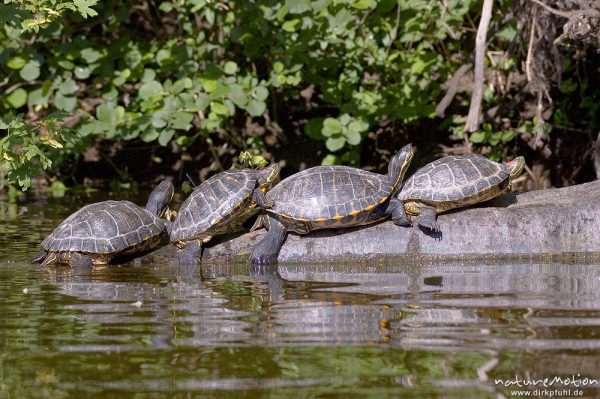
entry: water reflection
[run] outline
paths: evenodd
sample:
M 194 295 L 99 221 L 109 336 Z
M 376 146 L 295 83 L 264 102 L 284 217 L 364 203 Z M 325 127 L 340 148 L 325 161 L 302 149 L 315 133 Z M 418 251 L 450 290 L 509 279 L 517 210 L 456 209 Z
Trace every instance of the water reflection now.
M 416 394 L 421 397 L 439 396 L 496 397 L 507 393 L 492 381 L 520 374 L 540 377 L 577 374 L 598 378 L 600 360 L 600 268 L 596 265 L 533 264 L 373 265 L 288 265 L 253 267 L 242 264 L 205 264 L 195 267 L 172 264 L 139 264 L 83 270 L 32 268 L 18 263 L 2 263 L 0 273 L 0 365 L 17 378 L 26 379 L 33 361 L 44 374 L 35 381 L 55 378 L 54 387 L 68 393 L 121 392 L 163 392 L 167 398 L 176 393 L 257 390 L 289 394 L 352 393 L 362 396 Z M 4 385 L 17 398 L 19 392 L 5 377 Z M 84 383 L 71 382 L 75 372 Z M 587 388 L 590 396 L 600 393 L 597 389 Z

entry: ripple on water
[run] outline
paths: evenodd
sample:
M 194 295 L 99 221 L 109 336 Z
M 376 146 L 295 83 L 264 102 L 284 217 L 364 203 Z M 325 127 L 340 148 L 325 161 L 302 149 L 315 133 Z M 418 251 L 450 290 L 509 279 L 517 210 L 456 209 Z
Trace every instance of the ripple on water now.
M 128 265 L 87 270 L 45 269 L 23 263 L 39 250 L 39 240 L 77 205 L 51 199 L 44 203 L 26 204 L 28 211 L 19 217 L 18 209 L 0 221 L 0 338 L 0 397 L 99 397 L 108 392 L 117 397 L 171 397 L 228 395 L 237 398 L 243 393 L 279 396 L 322 396 L 333 394 L 366 397 L 497 397 L 509 393 L 493 383 L 493 379 L 529 375 L 535 377 L 578 374 L 600 379 L 600 269 L 599 265 L 533 264 L 486 264 L 418 265 L 396 264 L 351 265 L 282 265 L 255 269 L 244 265 L 203 265 L 199 267 L 165 264 Z M 600 394 L 597 389 L 587 388 L 589 398 Z

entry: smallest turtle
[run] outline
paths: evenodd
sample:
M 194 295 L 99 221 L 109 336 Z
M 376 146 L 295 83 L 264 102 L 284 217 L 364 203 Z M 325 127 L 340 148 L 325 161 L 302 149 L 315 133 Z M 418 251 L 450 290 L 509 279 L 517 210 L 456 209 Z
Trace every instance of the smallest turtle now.
M 166 178 L 151 193 L 145 208 L 128 201 L 117 201 L 111 200 L 87 205 L 66 218 L 51 234 L 42 241 L 44 251 L 33 259 L 31 263 L 39 263 L 43 266 L 55 264 L 66 264 L 79 267 L 108 264 L 112 258 L 118 255 L 136 253 L 154 248 L 160 243 L 161 235 L 168 232 L 170 221 L 161 218 L 168 210 L 168 204 L 172 198 L 174 191 L 172 178 Z
M 511 188 L 511 182 L 522 173 L 525 165 L 524 157 L 518 157 L 511 161 L 501 164 L 479 155 L 469 154 L 463 155 L 448 156 L 434 161 L 420 169 L 406 181 L 397 197 L 404 205 L 404 212 L 395 213 L 393 219 L 395 224 L 402 226 L 411 226 L 407 215 L 414 216 L 417 223 L 421 226 L 434 231 L 439 231 L 439 226 L 436 220 L 438 214 L 455 208 L 467 206 L 490 200 L 503 193 L 508 192 Z

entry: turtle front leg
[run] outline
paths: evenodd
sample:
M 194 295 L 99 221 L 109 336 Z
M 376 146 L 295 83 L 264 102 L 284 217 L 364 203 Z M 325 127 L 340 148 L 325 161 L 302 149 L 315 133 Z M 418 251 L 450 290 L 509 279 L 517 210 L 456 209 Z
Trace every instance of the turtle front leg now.
M 403 202 L 397 198 L 391 198 L 388 208 L 388 212 L 392 214 L 392 220 L 397 226 L 401 226 L 406 227 L 411 226 L 411 223 L 407 216 L 405 211 Z
M 430 205 L 422 204 L 421 206 L 421 210 L 420 214 L 416 218 L 416 222 L 421 226 L 431 230 L 431 231 L 436 232 L 440 231 L 439 225 L 437 222 L 437 212 L 435 207 Z
M 179 257 L 181 263 L 190 264 L 196 264 L 200 263 L 202 255 L 202 244 L 200 240 L 191 240 L 187 245 L 180 255 Z
M 255 201 L 259 208 L 263 209 L 272 208 L 275 204 L 276 203 L 272 200 L 267 199 L 267 198 L 264 192 L 259 189 L 255 189 L 252 194 L 254 203 Z
M 71 257 L 70 262 L 72 267 L 76 269 L 87 269 L 91 268 L 94 264 L 93 259 L 88 255 L 82 253 L 74 252 L 71 255 Z M 105 262 L 108 263 L 108 261 Z
M 288 233 L 283 225 L 273 217 L 269 216 L 268 219 L 268 225 L 269 229 L 267 233 L 263 238 L 253 249 L 249 259 L 251 263 L 260 265 L 276 263 L 279 253 Z

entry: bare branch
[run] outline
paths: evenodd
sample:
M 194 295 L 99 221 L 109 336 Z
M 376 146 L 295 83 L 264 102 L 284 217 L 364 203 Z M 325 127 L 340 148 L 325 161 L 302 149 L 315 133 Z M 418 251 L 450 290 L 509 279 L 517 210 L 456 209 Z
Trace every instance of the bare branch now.
M 533 14 L 532 19 L 530 31 L 530 35 L 528 48 L 526 62 L 525 66 L 527 79 L 531 85 L 532 79 L 532 75 L 531 66 L 533 58 L 533 47 L 535 40 L 535 31 L 536 27 L 537 15 L 538 8 L 534 6 Z
M 529 0 L 541 6 L 548 11 L 553 14 L 567 18 L 571 18 L 571 17 L 573 13 L 571 12 L 567 12 L 559 10 L 554 9 L 539 0 Z
M 469 110 L 465 127 L 465 132 L 472 132 L 478 130 L 481 111 L 481 104 L 483 96 L 484 72 L 484 67 L 486 44 L 486 38 L 492 12 L 493 4 L 493 0 L 484 0 L 481 18 L 476 37 L 475 56 L 474 87 Z
M 456 72 L 449 82 L 448 88 L 446 94 L 439 103 L 436 108 L 436 114 L 442 118 L 445 114 L 445 110 L 450 104 L 456 94 L 461 79 L 467 71 L 468 72 L 472 67 L 471 63 L 462 65 Z

